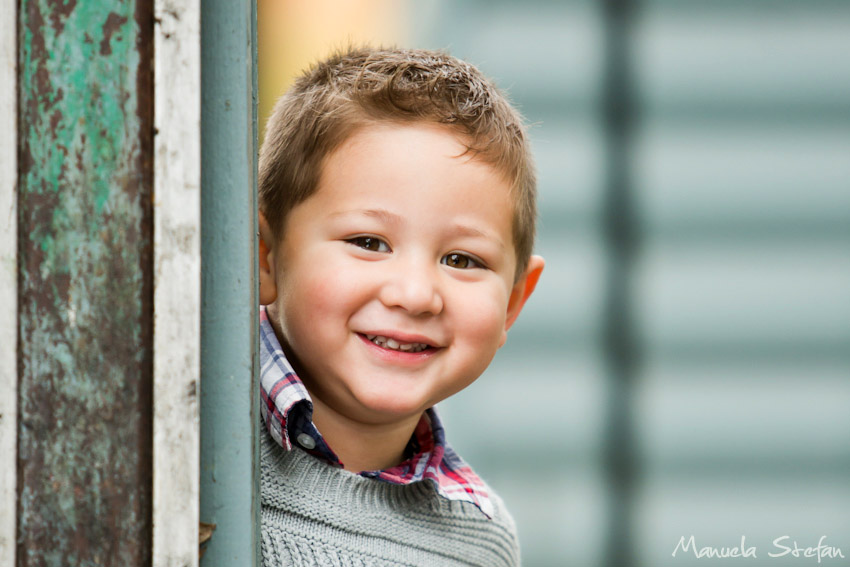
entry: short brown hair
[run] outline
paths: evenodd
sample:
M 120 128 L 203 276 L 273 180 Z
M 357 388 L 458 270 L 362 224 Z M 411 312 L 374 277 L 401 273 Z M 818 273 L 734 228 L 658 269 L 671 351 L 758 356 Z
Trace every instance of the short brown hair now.
M 288 212 L 315 192 L 324 160 L 360 127 L 379 122 L 426 122 L 444 124 L 458 131 L 470 152 L 502 171 L 511 182 L 514 200 L 513 238 L 517 259 L 516 278 L 525 270 L 533 247 L 536 217 L 536 178 L 525 127 L 521 116 L 511 105 L 505 95 L 475 67 L 443 52 L 412 49 L 352 48 L 334 54 L 306 71 L 278 101 L 266 126 L 266 136 L 260 152 L 258 186 L 260 208 L 265 214 L 275 239 L 280 239 Z

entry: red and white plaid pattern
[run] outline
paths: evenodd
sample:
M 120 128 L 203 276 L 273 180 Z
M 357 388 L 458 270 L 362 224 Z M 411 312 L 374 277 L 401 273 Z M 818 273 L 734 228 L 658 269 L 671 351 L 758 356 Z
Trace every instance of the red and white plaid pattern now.
M 312 441 L 307 443 L 298 442 L 307 452 L 338 467 L 342 467 L 340 460 L 327 444 L 312 422 L 313 405 L 309 393 L 290 365 L 270 324 L 265 307 L 260 308 L 260 356 L 261 414 L 272 437 L 286 450 L 292 450 L 291 436 L 303 440 L 302 435 L 307 434 Z M 434 407 L 423 414 L 407 448 L 412 456 L 397 466 L 380 471 L 363 471 L 359 475 L 385 482 L 402 485 L 425 480 L 432 481 L 440 495 L 448 500 L 465 501 L 475 504 L 488 518 L 492 518 L 494 510 L 487 488 L 478 476 L 446 443 L 444 430 Z

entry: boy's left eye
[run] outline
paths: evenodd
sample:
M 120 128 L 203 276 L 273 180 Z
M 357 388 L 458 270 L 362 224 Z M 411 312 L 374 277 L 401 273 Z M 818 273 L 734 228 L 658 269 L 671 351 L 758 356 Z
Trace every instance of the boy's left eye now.
M 442 258 L 441 263 L 450 267 L 461 269 L 482 268 L 482 264 L 469 256 L 459 253 L 450 253 Z

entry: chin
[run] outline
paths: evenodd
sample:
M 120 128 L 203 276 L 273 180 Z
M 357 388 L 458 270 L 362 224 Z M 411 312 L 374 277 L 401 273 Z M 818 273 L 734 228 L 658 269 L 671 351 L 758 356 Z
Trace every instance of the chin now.
M 358 396 L 357 400 L 368 416 L 372 417 L 377 421 L 391 421 L 401 419 L 420 414 L 426 409 L 434 404 L 419 398 L 412 399 L 408 396 L 396 394 L 377 393 L 373 395 Z

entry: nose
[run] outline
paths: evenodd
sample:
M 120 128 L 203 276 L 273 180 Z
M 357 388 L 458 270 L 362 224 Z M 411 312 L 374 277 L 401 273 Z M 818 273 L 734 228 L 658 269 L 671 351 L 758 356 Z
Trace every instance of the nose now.
M 440 290 L 438 266 L 426 260 L 412 258 L 405 261 L 400 259 L 391 266 L 380 292 L 380 300 L 385 306 L 402 308 L 412 315 L 430 314 L 435 315 L 440 313 L 443 308 L 443 298 Z

